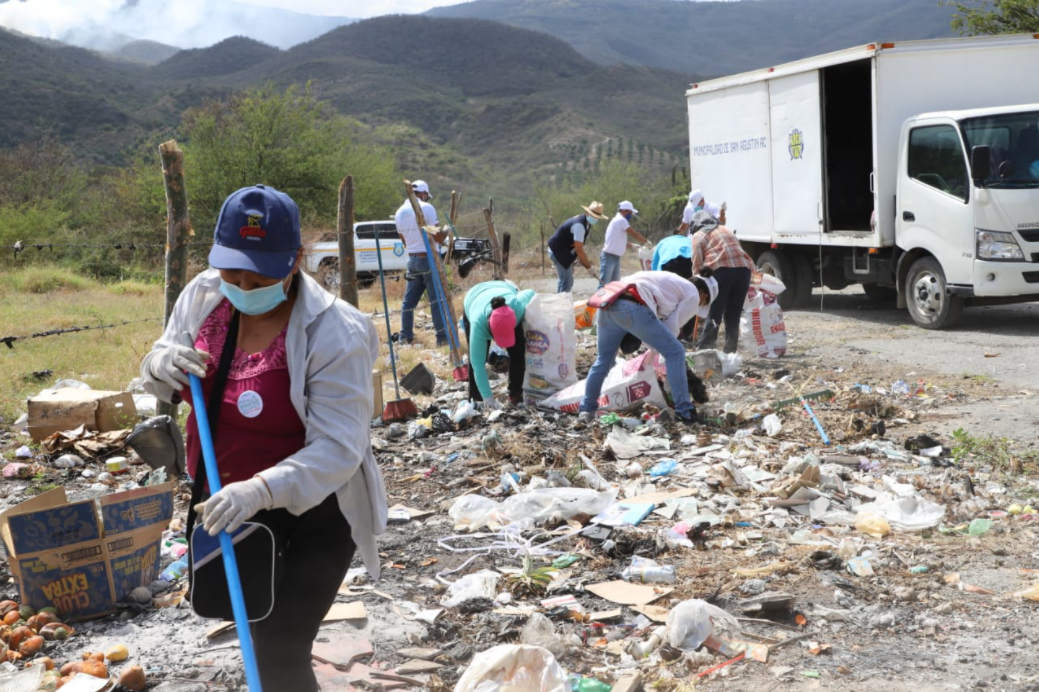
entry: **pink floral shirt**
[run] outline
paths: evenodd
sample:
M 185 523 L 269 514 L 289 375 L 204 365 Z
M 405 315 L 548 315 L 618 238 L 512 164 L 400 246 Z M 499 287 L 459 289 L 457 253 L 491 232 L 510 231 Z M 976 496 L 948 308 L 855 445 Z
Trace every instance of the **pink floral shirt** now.
M 290 386 L 285 343 L 286 329 L 283 329 L 267 348 L 256 354 L 248 354 L 236 347 L 223 397 L 218 429 L 214 431 L 214 444 L 222 484 L 246 480 L 297 452 L 305 446 L 305 428 L 290 401 Z M 205 319 L 194 346 L 211 354 L 203 384 L 207 405 L 232 314 L 230 302 L 225 300 Z M 195 414 L 192 410 L 186 425 L 187 465 L 190 475 L 195 478 L 201 450 Z M 190 392 L 185 392 L 185 400 L 190 401 Z

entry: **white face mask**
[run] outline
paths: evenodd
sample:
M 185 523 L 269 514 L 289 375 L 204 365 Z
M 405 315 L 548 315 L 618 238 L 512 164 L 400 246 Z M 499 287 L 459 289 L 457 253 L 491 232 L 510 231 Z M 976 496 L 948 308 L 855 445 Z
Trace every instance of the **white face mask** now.
M 597 221 L 597 219 L 589 215 L 586 215 L 587 224 L 590 226 L 594 226 Z

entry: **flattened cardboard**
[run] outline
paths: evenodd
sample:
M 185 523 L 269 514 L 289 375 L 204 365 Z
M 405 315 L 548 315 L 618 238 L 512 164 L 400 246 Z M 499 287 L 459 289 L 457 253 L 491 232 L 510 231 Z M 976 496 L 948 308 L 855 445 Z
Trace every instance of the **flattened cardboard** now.
M 137 419 L 137 413 L 131 393 L 127 392 L 64 388 L 56 390 L 45 390 L 27 401 L 28 430 L 33 441 L 38 443 L 55 432 L 74 429 L 84 424 L 88 430 L 104 432 L 132 427 Z
M 100 499 L 102 520 L 104 526 L 109 569 L 112 577 L 116 601 L 123 601 L 133 589 L 156 580 L 161 572 L 159 547 L 163 531 L 172 519 L 174 482 L 161 485 L 145 487 L 105 496 Z
M 629 583 L 622 580 L 609 581 L 586 586 L 586 590 L 603 599 L 621 605 L 645 605 L 670 593 L 675 589 L 668 587 L 656 587 L 648 585 Z
M 74 621 L 106 614 L 134 588 L 149 584 L 159 574 L 159 545 L 163 531 L 172 517 L 172 483 L 108 495 L 101 500 L 101 516 L 93 499 L 69 504 L 64 488 L 57 488 L 21 504 L 0 515 L 0 530 L 12 572 L 17 579 L 22 603 L 37 609 L 49 606 L 56 607 L 64 619 Z

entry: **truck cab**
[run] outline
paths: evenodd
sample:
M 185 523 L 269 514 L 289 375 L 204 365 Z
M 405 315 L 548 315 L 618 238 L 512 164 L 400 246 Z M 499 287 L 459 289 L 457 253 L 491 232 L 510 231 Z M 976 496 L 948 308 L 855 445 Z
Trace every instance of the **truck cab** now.
M 1008 302 L 1007 297 L 1039 295 L 1039 106 L 1027 106 L 932 113 L 915 116 L 905 122 L 901 135 L 896 204 L 896 243 L 900 251 L 897 273 L 900 301 L 919 325 L 938 329 L 956 323 L 966 303 L 977 305 Z

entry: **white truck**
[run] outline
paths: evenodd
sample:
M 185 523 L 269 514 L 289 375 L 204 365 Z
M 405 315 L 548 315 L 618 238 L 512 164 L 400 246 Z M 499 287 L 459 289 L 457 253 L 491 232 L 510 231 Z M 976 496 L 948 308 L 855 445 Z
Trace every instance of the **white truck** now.
M 779 300 L 786 308 L 807 302 L 814 285 L 838 290 L 859 283 L 874 300 L 896 300 L 920 327 L 938 329 L 954 325 L 965 306 L 1039 301 L 1039 34 L 870 44 L 777 66 L 695 84 L 687 92 L 693 187 L 702 189 L 708 202 L 727 202 L 727 222 L 761 269 L 778 277 L 789 287 Z
M 398 278 L 406 271 L 407 257 L 404 244 L 399 237 L 393 219 L 385 221 L 374 221 L 358 222 L 354 224 L 354 242 L 355 264 L 358 281 L 362 287 L 370 285 L 378 278 L 379 268 L 376 245 L 381 253 L 383 269 L 387 276 Z M 337 293 L 340 281 L 338 241 L 309 243 L 306 248 L 304 269 L 315 276 L 328 290 Z M 460 260 L 490 251 L 489 243 L 486 239 L 466 238 L 454 238 L 453 258 Z

